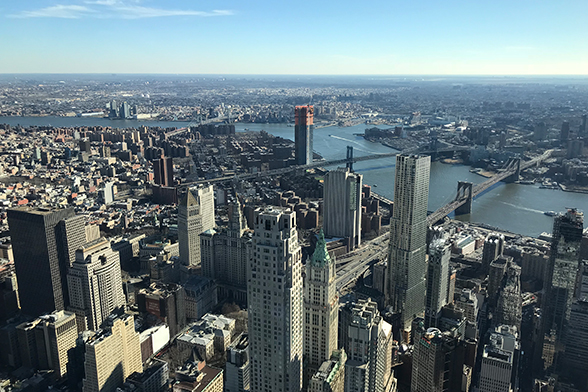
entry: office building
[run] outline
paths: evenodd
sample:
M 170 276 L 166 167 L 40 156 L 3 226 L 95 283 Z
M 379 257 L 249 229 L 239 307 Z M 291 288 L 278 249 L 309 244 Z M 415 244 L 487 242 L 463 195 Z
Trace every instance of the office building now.
M 121 386 L 128 377 L 135 372 L 142 372 L 141 350 L 139 338 L 139 333 L 135 331 L 133 315 L 124 314 L 118 315 L 112 314 L 105 322 L 101 330 L 96 331 L 87 340 L 85 346 L 85 359 L 84 363 L 85 375 L 83 382 L 83 392 L 115 391 L 117 387 Z
M 185 297 L 185 291 L 183 287 L 175 283 L 167 284 L 159 282 L 154 282 L 147 288 L 141 289 L 137 294 L 137 303 L 139 311 L 149 313 L 153 315 L 166 324 L 169 328 L 170 334 L 172 338 L 178 334 L 187 324 Z
M 84 217 L 76 217 L 73 209 L 52 210 L 45 208 L 35 208 L 23 207 L 21 208 L 8 210 L 8 220 L 18 281 L 20 304 L 23 313 L 33 316 L 49 313 L 55 310 L 64 310 L 68 304 L 67 283 L 67 271 L 77 248 L 85 243 Z
M 130 375 L 127 380 L 127 383 L 135 386 L 135 390 L 142 392 L 157 392 L 168 391 L 169 377 L 169 366 L 167 362 L 156 358 L 153 358 L 147 366 L 142 372 L 136 372 Z
M 309 392 L 345 392 L 345 366 L 347 358 L 345 351 L 342 349 L 333 352 L 331 358 L 323 362 L 316 373 L 312 377 L 309 384 L 308 389 Z
M 574 301 L 570 313 L 569 330 L 566 339 L 565 354 L 563 359 L 564 369 L 566 369 L 569 375 L 583 381 L 585 386 L 587 376 L 586 371 L 588 360 L 588 298 L 584 298 Z
M 227 359 L 225 370 L 225 392 L 244 392 L 250 390 L 250 372 L 249 349 L 249 342 L 247 333 L 243 333 L 235 339 L 235 341 L 226 349 Z
M 435 239 L 429 247 L 429 258 L 427 276 L 427 287 L 425 305 L 425 327 L 436 327 L 442 309 L 448 302 L 449 277 L 450 277 L 449 263 L 451 255 L 451 246 L 443 239 Z
M 314 108 L 310 105 L 305 106 L 295 106 L 295 161 L 297 165 L 306 165 L 313 162 L 313 132 L 314 128 L 313 121 Z
M 586 136 L 586 133 L 588 133 L 588 116 L 587 114 L 583 114 L 581 117 L 581 123 L 579 135 L 582 136 Z
M 564 146 L 567 145 L 567 142 L 569 138 L 570 132 L 570 125 L 568 121 L 563 121 L 562 123 L 560 135 L 560 141 Z
M 490 233 L 487 237 L 484 242 L 482 258 L 482 267 L 484 272 L 488 273 L 491 263 L 497 260 L 501 256 L 503 255 L 504 247 L 504 235 L 495 233 Z
M 426 288 L 425 280 L 426 268 L 427 212 L 430 166 L 430 156 L 407 155 L 399 154 L 396 160 L 396 170 L 394 198 L 395 202 L 390 227 L 390 245 L 388 261 L 389 286 L 388 300 L 393 312 L 400 315 L 400 328 L 409 331 L 413 318 L 423 316 Z
M 545 293 L 542 311 L 544 334 L 553 329 L 562 339 L 570 315 L 571 307 L 579 266 L 579 259 L 583 228 L 583 214 L 575 209 L 569 209 L 565 214 L 554 217 L 553 233 L 549 263 L 546 269 L 545 284 Z
M 101 196 L 102 200 L 105 205 L 109 205 L 113 203 L 114 201 L 115 196 L 114 185 L 112 182 L 105 182 L 104 187 L 101 191 Z
M 341 332 L 340 341 L 347 355 L 347 361 L 345 367 L 345 392 L 357 391 L 372 392 L 388 392 L 395 388 L 395 380 L 391 371 L 392 326 L 383 320 L 378 310 L 376 303 L 369 299 L 347 304 L 341 311 Z
M 299 244 L 295 222 L 295 213 L 287 209 L 269 207 L 265 209 L 256 209 L 254 219 L 253 255 L 248 273 L 247 295 L 248 299 L 248 326 L 251 368 L 251 392 L 298 392 L 302 387 L 303 335 L 303 305 L 302 252 Z
M 193 267 L 200 267 L 201 259 L 200 234 L 215 227 L 214 193 L 213 185 L 204 187 L 190 189 L 183 198 L 178 207 L 178 233 L 180 261 L 185 265 Z
M 443 332 L 439 329 L 433 327 L 425 329 L 422 319 L 415 319 L 416 326 L 414 333 L 413 358 L 411 384 L 411 392 L 433 392 L 462 391 L 462 384 L 464 384 L 464 376 L 468 376 L 465 365 L 465 349 L 460 335 L 447 331 Z
M 160 185 L 167 187 L 174 187 L 173 168 L 173 158 L 169 157 L 162 156 L 162 157 L 153 161 L 154 181 L 155 184 Z
M 362 194 L 362 175 L 353 173 L 348 169 L 338 168 L 340 169 L 330 171 L 325 175 L 324 180 L 323 229 L 327 237 L 336 237 L 345 238 L 349 241 L 348 248 L 353 249 L 359 246 L 361 242 Z
M 484 346 L 481 363 L 479 390 L 481 392 L 511 392 L 516 385 L 519 350 L 518 330 L 514 326 L 500 325 L 490 334 L 489 343 Z
M 68 351 L 74 347 L 78 334 L 75 315 L 74 313 L 60 310 L 50 314 L 41 316 L 31 322 L 23 323 L 16 327 L 20 354 L 23 365 L 30 368 L 38 370 L 54 370 L 57 377 L 62 377 L 67 373 Z
M 176 372 L 176 380 L 173 384 L 172 389 L 173 392 L 223 392 L 224 383 L 223 380 L 223 370 L 207 366 L 205 362 L 198 362 L 196 363 L 189 363 Z
M 219 287 L 219 295 L 223 298 L 228 298 L 246 304 L 246 276 L 247 264 L 250 256 L 251 238 L 250 233 L 246 233 L 246 223 L 241 211 L 240 204 L 237 200 L 229 208 L 229 225 L 225 228 L 208 230 L 200 235 L 202 274 L 207 277 L 215 280 Z
M 510 325 L 516 327 L 517 331 L 521 331 L 522 313 L 522 299 L 520 277 L 522 268 L 514 263 L 509 263 L 503 280 L 502 289 L 500 290 L 493 320 L 496 325 Z
M 324 236 L 321 230 L 313 255 L 306 263 L 304 289 L 304 352 L 305 368 L 309 373 L 308 378 L 319 368 L 324 361 L 328 360 L 337 348 L 338 314 L 338 303 L 339 299 L 337 294 L 335 260 L 329 256 Z
M 126 302 L 123 290 L 119 253 L 112 249 L 108 240 L 100 238 L 79 249 L 76 253 L 76 260 L 72 265 L 67 276 L 69 288 L 70 302 L 69 310 L 76 313 L 79 331 L 98 329 L 102 323 L 115 309 L 124 308 Z

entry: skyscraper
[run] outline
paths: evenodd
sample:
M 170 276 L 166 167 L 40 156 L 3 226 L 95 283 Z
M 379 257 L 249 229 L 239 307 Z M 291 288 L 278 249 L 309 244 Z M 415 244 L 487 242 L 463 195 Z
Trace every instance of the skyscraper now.
M 67 371 L 68 350 L 75 347 L 76 340 L 78 335 L 76 324 L 75 314 L 65 311 L 60 310 L 47 315 L 43 315 L 31 322 L 26 322 L 16 326 L 20 355 L 23 365 L 30 368 L 41 370 L 54 370 L 56 375 L 61 378 Z
M 554 219 L 550 258 L 546 270 L 545 285 L 546 291 L 542 315 L 544 324 L 544 332 L 554 329 L 560 335 L 565 334 L 565 327 L 569 318 L 576 280 L 579 268 L 579 259 L 583 228 L 583 214 L 575 209 L 568 209 L 566 213 L 555 217 Z
M 564 342 L 566 341 L 574 292 L 579 268 L 579 259 L 583 228 L 583 214 L 574 209 L 568 209 L 566 213 L 554 218 L 553 232 L 549 262 L 545 271 L 544 285 L 545 289 L 544 299 L 542 305 L 542 323 L 544 336 L 543 355 L 547 367 L 552 365 L 559 366 L 561 362 L 560 354 L 564 349 Z
M 126 302 L 123 290 L 119 253 L 112 249 L 108 240 L 101 238 L 90 243 L 76 251 L 76 260 L 72 265 L 67 276 L 69 288 L 70 303 L 69 310 L 76 313 L 78 327 L 80 331 L 98 329 L 102 323 L 114 310 L 125 306 Z
M 153 161 L 154 180 L 155 184 L 160 185 L 167 187 L 171 187 L 174 185 L 173 174 L 173 158 L 169 157 L 162 156 L 162 157 Z
M 249 343 L 247 333 L 243 333 L 238 337 L 235 340 L 226 350 L 227 360 L 225 370 L 225 392 L 245 392 L 250 390 L 250 373 L 249 350 Z
M 270 207 L 264 210 L 256 209 L 254 220 L 253 255 L 248 273 L 248 325 L 251 371 L 251 392 L 298 392 L 302 387 L 303 335 L 303 307 L 302 254 L 297 235 L 295 213 L 285 209 Z
M 518 331 L 515 327 L 506 325 L 500 325 L 490 334 L 489 343 L 484 346 L 481 363 L 479 392 L 508 392 L 512 391 L 511 387 L 516 376 L 519 348 Z
M 326 173 L 324 180 L 324 205 L 323 224 L 326 237 L 338 237 L 347 238 L 349 242 L 349 249 L 353 249 L 359 246 L 361 242 L 361 226 L 362 210 L 361 206 L 362 192 L 362 175 L 353 173 L 348 169 L 339 168 Z
M 425 329 L 421 319 L 415 329 L 414 334 L 413 356 L 411 386 L 411 392 L 436 392 L 457 391 L 461 390 L 464 371 L 464 351 L 460 335 L 442 331 L 436 328 Z
M 313 121 L 314 108 L 310 105 L 304 106 L 295 106 L 295 161 L 297 165 L 304 165 L 312 163 L 313 159 L 313 132 L 314 128 Z
M 435 239 L 429 248 L 429 257 L 427 277 L 427 286 L 425 306 L 425 327 L 436 327 L 442 309 L 448 302 L 449 268 L 449 263 L 451 255 L 451 248 L 450 244 L 446 243 L 444 239 Z
M 314 373 L 324 361 L 328 360 L 337 348 L 338 314 L 338 298 L 336 284 L 335 260 L 328 254 L 323 232 L 321 230 L 314 253 L 306 265 L 304 291 L 304 351 L 305 367 L 309 373 Z
M 342 308 L 341 323 L 341 341 L 347 355 L 347 361 L 345 367 L 345 392 L 361 391 L 366 392 L 383 392 L 391 390 L 395 382 L 391 370 L 392 326 L 382 319 L 375 302 L 369 300 L 359 300 Z
M 568 121 L 563 121 L 562 123 L 560 135 L 560 141 L 566 145 L 569 138 L 570 130 L 570 125 Z
M 246 302 L 246 273 L 248 260 L 250 255 L 251 237 L 245 234 L 246 223 L 241 212 L 240 203 L 237 201 L 229 206 L 229 226 L 218 231 L 213 229 L 205 231 L 200 235 L 202 272 L 204 276 L 215 279 L 219 286 L 220 295 L 225 298 L 229 297 L 241 302 Z
M 112 315 L 107 319 L 103 328 L 95 332 L 88 339 L 85 345 L 85 359 L 84 363 L 85 375 L 83 382 L 83 392 L 115 391 L 133 372 L 142 372 L 141 348 L 139 338 L 139 333 L 135 331 L 133 315 L 123 314 L 118 316 Z
M 185 265 L 196 267 L 200 266 L 201 260 L 200 234 L 215 227 L 214 195 L 213 186 L 208 186 L 188 190 L 185 196 L 181 201 L 178 207 L 178 233 L 180 260 Z
M 423 314 L 426 288 L 425 282 L 426 266 L 427 210 L 430 167 L 430 156 L 409 155 L 397 154 L 393 215 L 391 219 L 389 259 L 388 264 L 389 274 L 388 299 L 393 311 L 400 315 L 400 327 L 405 330 L 409 330 L 413 319 Z
M 482 258 L 482 267 L 485 273 L 488 273 L 490 268 L 490 264 L 499 258 L 503 254 L 504 248 L 504 235 L 495 233 L 490 233 L 484 242 Z
M 34 208 L 24 207 L 7 211 L 18 283 L 21 308 L 23 313 L 33 316 L 49 313 L 55 310 L 64 310 L 68 303 L 67 286 L 67 269 L 71 261 L 71 255 L 77 246 L 85 243 L 85 232 L 83 219 L 77 218 L 73 209 L 52 210 L 47 208 Z

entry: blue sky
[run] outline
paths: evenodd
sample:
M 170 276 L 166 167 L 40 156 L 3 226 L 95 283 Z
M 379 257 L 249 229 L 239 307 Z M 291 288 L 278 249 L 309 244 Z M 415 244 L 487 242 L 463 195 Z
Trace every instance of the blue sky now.
M 333 1 L 203 0 L 34 0 L 21 1 L 0 0 L 0 73 L 177 73 L 200 74 L 426 74 L 489 75 L 588 74 L 588 0 L 495 0 Z

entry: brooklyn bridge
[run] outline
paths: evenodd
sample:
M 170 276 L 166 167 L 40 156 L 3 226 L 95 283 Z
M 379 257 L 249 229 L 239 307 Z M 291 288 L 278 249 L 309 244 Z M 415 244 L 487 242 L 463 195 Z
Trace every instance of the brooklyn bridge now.
M 469 182 L 460 181 L 457 185 L 457 191 L 455 199 L 428 215 L 427 220 L 429 225 L 433 225 L 455 210 L 456 216 L 471 213 L 473 199 L 481 194 L 500 181 L 509 182 L 518 181 L 521 171 L 539 164 L 551 156 L 552 150 L 547 150 L 542 154 L 525 162 L 519 158 L 510 158 L 497 173 L 483 182 L 475 185 Z M 425 155 L 461 152 L 468 151 L 470 147 L 458 146 L 453 146 L 431 150 L 423 150 L 413 149 L 390 153 L 378 154 L 357 157 L 353 155 L 353 148 L 348 146 L 346 158 L 335 160 L 321 160 L 305 165 L 297 165 L 254 173 L 247 173 L 183 183 L 180 187 L 188 187 L 203 184 L 211 184 L 259 179 L 276 176 L 292 172 L 303 171 L 315 168 L 344 165 L 353 170 L 353 163 L 358 162 L 394 157 L 399 154 L 418 154 Z

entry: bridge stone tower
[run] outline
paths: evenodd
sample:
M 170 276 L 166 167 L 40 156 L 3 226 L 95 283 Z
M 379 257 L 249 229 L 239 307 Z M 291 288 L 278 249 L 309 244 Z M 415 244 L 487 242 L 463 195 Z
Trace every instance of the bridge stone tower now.
M 347 146 L 347 152 L 346 157 L 347 161 L 346 166 L 349 170 L 351 172 L 353 172 L 353 147 L 351 146 Z
M 460 200 L 465 199 L 465 202 L 455 210 L 455 216 L 470 214 L 472 209 L 473 191 L 473 186 L 472 182 L 458 181 L 457 194 L 455 200 Z
M 509 158 L 509 162 L 508 160 L 506 167 L 506 170 L 511 171 L 509 170 L 514 170 L 514 173 L 503 180 L 506 183 L 513 183 L 519 180 L 521 171 L 521 159 L 519 158 Z

